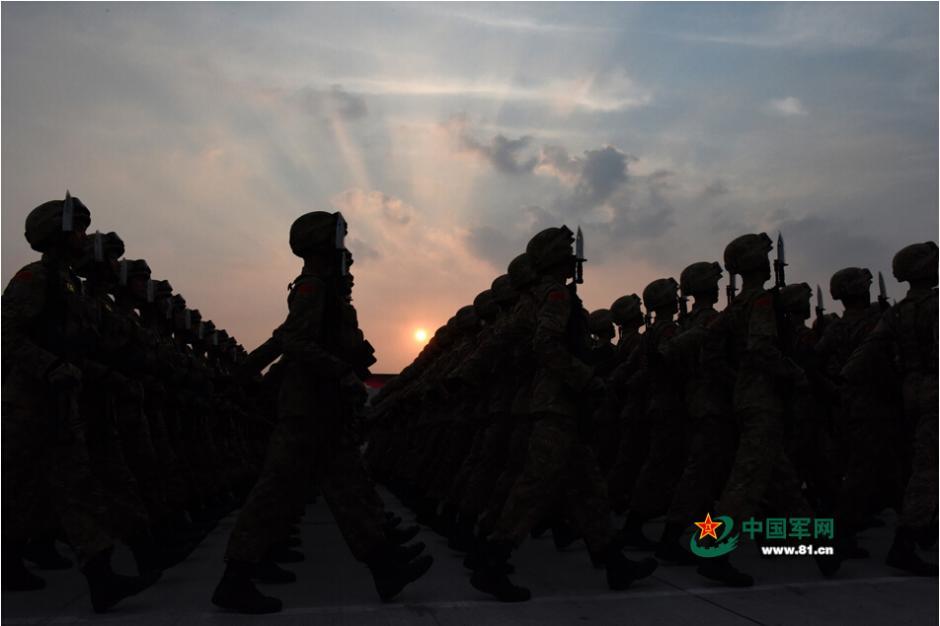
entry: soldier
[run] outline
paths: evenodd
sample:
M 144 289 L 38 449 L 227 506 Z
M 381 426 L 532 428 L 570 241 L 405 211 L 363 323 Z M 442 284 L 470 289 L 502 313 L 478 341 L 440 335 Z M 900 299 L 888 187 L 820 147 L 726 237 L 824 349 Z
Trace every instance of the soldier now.
M 525 468 L 513 487 L 493 532 L 487 538 L 483 551 L 484 557 L 471 578 L 473 586 L 504 601 L 526 601 L 531 595 L 527 589 L 513 585 L 506 574 L 506 563 L 513 548 L 518 547 L 556 502 L 559 485 L 564 485 L 564 498 L 591 552 L 601 556 L 606 567 L 609 587 L 616 590 L 626 589 L 633 581 L 649 576 L 656 567 L 656 561 L 631 562 L 614 545 L 605 490 L 590 448 L 579 440 L 579 406 L 582 394 L 603 385 L 584 360 L 587 336 L 583 308 L 574 288 L 566 286 L 565 281 L 580 274 L 576 265 L 583 261 L 572 253 L 573 236 L 569 228 L 548 228 L 538 234 L 528 243 L 526 251 L 541 277 L 534 291 L 538 303 L 533 348 L 538 361 L 529 408 L 534 418 Z
M 645 322 L 641 298 L 635 294 L 619 297 L 610 307 L 613 319 L 619 330 L 617 347 L 619 364 L 609 376 L 608 394 L 618 413 L 616 422 L 607 441 L 600 446 L 599 466 L 606 472 L 611 509 L 622 515 L 628 507 L 630 494 L 649 451 L 649 424 L 643 419 L 647 398 L 646 380 L 637 374 L 641 359 L 631 357 L 639 346 L 642 336 L 640 331 Z M 605 430 L 602 421 L 600 431 Z
M 829 379 L 837 387 L 838 404 L 834 414 L 834 429 L 842 459 L 844 477 L 838 496 L 835 515 L 840 537 L 854 544 L 854 535 L 864 527 L 871 512 L 883 508 L 882 504 L 893 504 L 898 509 L 901 503 L 892 501 L 902 489 L 898 472 L 896 432 L 892 418 L 900 385 L 894 366 L 882 365 L 884 373 L 879 379 L 880 384 L 859 384 L 845 380 L 840 373 L 854 351 L 876 326 L 888 304 L 872 303 L 870 291 L 873 277 L 867 268 L 847 267 L 835 273 L 830 280 L 830 295 L 844 305 L 843 315 L 827 324 L 822 336 L 814 348 Z
M 926 563 L 916 554 L 916 545 L 926 548 L 937 542 L 938 440 L 938 349 L 937 328 L 938 306 L 938 246 L 933 242 L 908 245 L 897 253 L 891 264 L 896 280 L 909 283 L 910 288 L 904 299 L 885 313 L 876 327 L 851 356 L 843 371 L 847 380 L 859 383 L 876 379 L 880 363 L 896 359 L 903 378 L 904 419 L 912 449 L 910 476 L 904 491 L 902 506 L 894 540 L 886 559 L 887 564 L 918 575 L 937 576 L 937 564 Z
M 423 575 L 433 563 L 430 556 L 419 557 L 389 542 L 371 507 L 359 498 L 344 499 L 352 487 L 342 484 L 351 478 L 343 473 L 359 462 L 358 451 L 341 444 L 343 408 L 341 400 L 361 385 L 354 366 L 343 358 L 343 346 L 339 344 L 343 287 L 338 283 L 344 251 L 345 224 L 340 214 L 312 211 L 295 220 L 290 231 L 291 252 L 304 259 L 303 271 L 290 287 L 288 319 L 274 331 L 272 338 L 249 356 L 246 369 L 256 372 L 282 353 L 281 380 L 277 403 L 278 421 L 270 441 L 264 467 L 236 521 L 226 552 L 227 568 L 211 599 L 216 606 L 245 613 L 269 613 L 281 610 L 281 601 L 261 594 L 251 582 L 281 525 L 276 516 L 290 496 L 291 477 L 310 452 L 320 487 L 354 556 L 369 566 L 382 601 L 391 600 L 406 585 Z
M 655 557 L 683 564 L 692 564 L 696 562 L 690 553 L 679 545 L 679 538 L 703 512 L 710 509 L 726 479 L 734 454 L 736 431 L 731 416 L 729 380 L 703 363 L 703 348 L 706 342 L 708 325 L 719 315 L 714 308 L 719 296 L 718 286 L 723 270 L 718 262 L 696 262 L 685 268 L 679 277 L 682 298 L 694 297 L 693 308 L 681 319 L 680 334 L 665 346 L 664 359 L 685 381 L 683 393 L 686 411 L 692 433 L 688 457 L 671 502 Z
M 775 293 L 763 289 L 770 276 L 769 252 L 774 248 L 769 236 L 763 233 L 743 235 L 733 240 L 725 249 L 724 260 L 727 271 L 742 276 L 742 289 L 732 302 L 708 327 L 718 344 L 720 350 L 727 362 L 720 367 L 735 371 L 732 407 L 739 434 L 734 462 L 718 503 L 718 511 L 740 521 L 756 514 L 761 501 L 766 499 L 774 503 L 779 510 L 789 516 L 811 517 L 812 512 L 800 494 L 797 477 L 783 448 L 783 401 L 777 389 L 780 382 L 806 386 L 808 382 L 802 370 L 781 352 L 779 338 Z M 733 586 L 752 586 L 753 578 L 733 567 L 726 556 L 706 559 L 697 571 L 703 576 Z M 838 561 L 817 558 L 817 564 L 831 575 L 838 566 Z
M 41 588 L 45 582 L 24 570 L 20 554 L 32 522 L 32 507 L 41 484 L 49 492 L 52 505 L 77 555 L 81 569 L 87 580 L 94 611 L 101 612 L 152 584 L 160 575 L 154 572 L 137 578 L 117 575 L 111 569 L 112 540 L 107 530 L 102 490 L 92 473 L 86 441 L 87 428 L 76 402 L 81 383 L 85 334 L 91 330 L 83 318 L 85 310 L 81 302 L 81 286 L 71 267 L 84 251 L 85 231 L 90 222 L 90 212 L 80 200 L 67 194 L 65 200 L 49 201 L 35 208 L 26 218 L 25 235 L 32 248 L 42 254 L 42 258 L 17 272 L 2 295 L 4 375 L 3 384 L 3 579 L 5 588 L 24 590 Z
M 655 545 L 642 534 L 642 526 L 647 520 L 666 511 L 684 466 L 688 448 L 685 410 L 682 394 L 682 379 L 678 381 L 662 355 L 669 341 L 678 334 L 678 326 L 673 319 L 678 310 L 678 284 L 672 277 L 653 280 L 643 291 L 643 300 L 653 319 L 642 338 L 636 355 L 641 361 L 649 386 L 649 397 L 644 419 L 650 426 L 649 452 L 632 493 L 630 511 L 621 532 L 621 537 L 625 545 L 643 548 L 651 548 Z

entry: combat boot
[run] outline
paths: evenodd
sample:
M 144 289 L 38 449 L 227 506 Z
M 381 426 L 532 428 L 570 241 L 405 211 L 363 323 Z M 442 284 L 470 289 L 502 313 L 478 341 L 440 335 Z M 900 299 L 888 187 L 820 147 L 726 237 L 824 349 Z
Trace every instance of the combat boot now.
M 463 552 L 469 552 L 472 548 L 474 544 L 474 535 L 475 519 L 464 515 L 460 515 L 448 541 L 448 547 L 454 551 Z
M 639 561 L 633 561 L 625 557 L 617 546 L 612 546 L 608 551 L 605 561 L 606 574 L 608 585 L 611 590 L 620 591 L 627 589 L 634 581 L 650 576 L 658 567 L 658 562 L 652 558 L 645 558 Z
M 127 542 L 134 558 L 139 575 L 143 576 L 151 572 L 158 572 L 171 567 L 186 559 L 190 551 L 185 546 L 171 546 L 167 545 L 159 546 L 147 537 L 132 541 Z
M 372 574 L 377 592 L 382 602 L 388 602 L 394 599 L 402 590 L 405 586 L 417 580 L 427 572 L 433 563 L 433 558 L 428 555 L 421 556 L 412 561 L 404 563 L 399 561 L 399 553 L 394 549 L 386 545 L 376 551 L 374 555 L 365 561 Z
M 385 535 L 389 542 L 398 544 L 402 544 L 406 543 L 418 535 L 420 531 L 420 527 L 416 525 L 405 527 L 404 528 L 398 527 L 385 530 Z
M 507 544 L 496 544 L 489 542 L 484 542 L 481 546 L 476 567 L 470 581 L 473 587 L 485 593 L 492 595 L 501 602 L 521 602 L 528 601 L 531 597 L 531 592 L 526 588 L 515 585 L 510 581 L 506 572 L 506 565 L 511 552 L 511 547 Z
M 283 546 L 278 546 L 274 545 L 268 551 L 267 558 L 276 563 L 296 563 L 303 562 L 305 558 L 303 553 Z
M 906 527 L 898 526 L 894 540 L 886 558 L 886 564 L 893 567 L 907 571 L 918 576 L 938 576 L 938 566 L 924 561 L 917 555 L 915 548 L 915 531 Z
M 553 540 L 556 550 L 562 551 L 569 547 L 581 538 L 580 534 L 568 524 L 564 521 L 556 520 L 551 527 Z
M 446 538 L 450 536 L 456 524 L 457 512 L 456 508 L 451 504 L 445 504 L 439 514 L 435 516 L 431 523 L 431 528 L 439 535 Z
M 754 578 L 731 565 L 727 555 L 704 559 L 697 569 L 697 573 L 705 577 L 732 587 L 749 587 L 754 585 Z
M 400 563 L 405 564 L 415 559 L 425 550 L 426 546 L 423 542 L 418 542 L 408 545 L 392 545 L 390 548 L 396 560 Z
M 647 538 L 643 532 L 643 526 L 646 520 L 644 516 L 631 511 L 628 515 L 624 525 L 619 534 L 619 541 L 621 546 L 645 550 L 655 550 L 656 544 Z
M 657 559 L 668 561 L 678 565 L 695 565 L 699 562 L 692 553 L 682 547 L 680 539 L 686 528 L 685 524 L 671 522 L 667 522 L 664 527 L 663 534 L 654 554 Z
M 56 548 L 55 543 L 56 540 L 55 533 L 44 533 L 28 542 L 22 554 L 25 559 L 34 564 L 41 570 L 60 570 L 69 569 L 73 564 L 71 560 L 61 555 Z
M 220 608 L 246 614 L 264 614 L 280 612 L 282 608 L 282 603 L 279 599 L 263 595 L 255 586 L 250 579 L 256 568 L 250 563 L 230 561 L 227 565 L 224 573 L 212 596 L 212 603 Z
M 265 584 L 287 584 L 296 582 L 297 578 L 295 573 L 289 570 L 280 567 L 273 561 L 265 559 L 254 568 L 251 575 L 251 578 Z
M 130 577 L 117 574 L 112 570 L 110 560 L 112 551 L 108 549 L 96 555 L 82 568 L 82 572 L 85 576 L 89 587 L 91 603 L 95 612 L 101 613 L 106 611 L 124 598 L 137 594 L 153 584 L 159 579 L 161 572 L 157 571 L 152 571 L 137 577 Z
M 18 550 L 11 547 L 4 547 L 2 551 L 2 588 L 6 591 L 31 591 L 45 588 L 46 584 L 43 579 L 31 573 L 25 566 Z

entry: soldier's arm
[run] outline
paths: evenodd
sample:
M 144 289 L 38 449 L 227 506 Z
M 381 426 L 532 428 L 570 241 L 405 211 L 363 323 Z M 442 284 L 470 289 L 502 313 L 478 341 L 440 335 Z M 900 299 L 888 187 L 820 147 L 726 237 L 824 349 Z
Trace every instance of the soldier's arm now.
M 784 378 L 796 380 L 805 379 L 803 371 L 790 359 L 783 354 L 778 347 L 777 321 L 774 306 L 773 293 L 767 292 L 758 297 L 752 306 L 748 329 L 747 351 L 768 373 Z
M 47 277 L 45 271 L 37 267 L 27 267 L 16 274 L 11 280 L 2 296 L 2 343 L 4 367 L 11 365 L 40 380 L 60 361 L 59 357 L 36 344 L 30 337 L 30 330 L 42 313 L 46 301 Z
M 311 281 L 297 283 L 289 300 L 289 313 L 284 323 L 274 331 L 272 338 L 278 343 L 282 353 L 310 365 L 317 373 L 326 376 L 340 378 L 351 371 L 351 366 L 333 355 L 322 347 L 322 328 L 327 296 L 325 287 L 322 283 Z
M 896 337 L 893 323 L 894 311 L 889 309 L 883 315 L 876 326 L 852 353 L 843 367 L 841 373 L 842 377 L 851 382 L 864 382 L 874 380 L 880 372 L 886 371 L 893 362 L 893 348 Z
M 572 354 L 567 347 L 565 336 L 571 308 L 570 294 L 563 288 L 556 288 L 547 293 L 539 308 L 533 344 L 533 352 L 540 365 L 553 372 L 575 391 L 583 390 L 593 375 L 593 369 Z

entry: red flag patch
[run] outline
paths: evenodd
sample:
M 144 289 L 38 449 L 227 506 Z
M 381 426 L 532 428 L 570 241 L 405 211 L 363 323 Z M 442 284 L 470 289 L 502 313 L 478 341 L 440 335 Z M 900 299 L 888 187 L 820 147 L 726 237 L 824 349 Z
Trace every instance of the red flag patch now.
M 565 301 L 568 299 L 568 295 L 566 291 L 561 290 L 557 290 L 549 293 L 547 297 L 548 301 L 559 302 Z

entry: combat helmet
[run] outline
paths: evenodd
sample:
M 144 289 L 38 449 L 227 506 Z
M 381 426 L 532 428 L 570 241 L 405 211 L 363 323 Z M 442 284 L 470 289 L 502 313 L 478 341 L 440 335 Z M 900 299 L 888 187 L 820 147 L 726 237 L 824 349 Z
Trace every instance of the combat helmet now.
M 696 262 L 685 268 L 680 275 L 680 285 L 683 295 L 694 295 L 698 293 L 704 293 L 717 289 L 717 283 L 722 278 L 723 272 L 721 265 L 717 262 Z
M 294 221 L 290 229 L 289 241 L 291 250 L 296 256 L 303 257 L 313 254 L 335 250 L 344 249 L 344 238 L 346 234 L 346 223 L 340 212 L 332 213 L 322 211 L 314 211 L 302 215 Z
M 830 284 L 830 293 L 833 299 L 840 301 L 848 297 L 857 296 L 866 296 L 870 295 L 870 288 L 874 278 L 868 268 L 848 267 L 838 271 L 831 277 Z
M 498 315 L 499 309 L 493 296 L 493 292 L 488 289 L 478 294 L 475 298 L 472 306 L 477 317 L 485 321 L 491 321 Z
M 40 252 L 44 252 L 54 247 L 61 238 L 62 234 L 87 228 L 90 223 L 90 212 L 84 204 L 77 197 L 73 197 L 67 192 L 64 200 L 54 200 L 43 203 L 32 210 L 27 216 L 25 223 L 25 238 L 33 249 Z
M 522 291 L 527 287 L 535 283 L 538 279 L 538 274 L 528 254 L 522 253 L 513 259 L 510 263 L 507 271 L 512 287 L 518 291 Z
M 643 290 L 643 301 L 646 305 L 647 311 L 652 311 L 674 305 L 678 303 L 678 283 L 672 278 L 661 278 L 653 281 Z
M 814 292 L 808 283 L 795 283 L 782 287 L 779 291 L 778 301 L 782 310 L 787 313 L 804 313 L 808 316 L 810 300 Z
M 924 243 L 911 244 L 901 249 L 894 257 L 892 261 L 893 274 L 898 281 L 904 282 L 915 281 L 937 276 L 938 248 L 936 243 L 929 241 Z
M 610 310 L 601 308 L 591 312 L 588 317 L 588 329 L 591 334 L 600 337 L 614 337 L 614 323 L 613 316 Z
M 510 278 L 508 274 L 503 274 L 494 279 L 491 285 L 490 289 L 494 302 L 498 305 L 503 306 L 511 303 L 515 300 L 517 293 L 513 286 Z
M 611 305 L 610 310 L 614 323 L 621 326 L 627 325 L 633 322 L 641 323 L 643 319 L 643 313 L 641 309 L 641 301 L 640 297 L 634 294 L 622 296 L 614 301 Z
M 758 234 L 748 234 L 740 236 L 727 245 L 724 252 L 724 264 L 728 271 L 734 274 L 760 269 L 767 265 L 769 252 L 773 249 L 772 240 L 764 233 Z
M 527 244 L 526 251 L 536 271 L 543 272 L 567 260 L 574 260 L 574 253 L 573 249 L 574 235 L 566 226 L 548 228 L 536 234 Z

